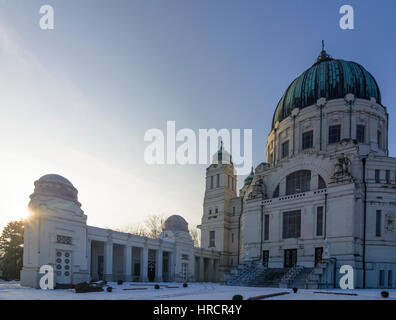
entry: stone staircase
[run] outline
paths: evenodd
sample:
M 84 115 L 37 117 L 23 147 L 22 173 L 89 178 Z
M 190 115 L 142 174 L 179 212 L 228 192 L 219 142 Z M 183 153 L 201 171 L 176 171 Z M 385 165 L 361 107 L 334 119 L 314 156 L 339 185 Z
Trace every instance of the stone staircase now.
M 236 268 L 232 269 L 226 282 L 227 285 L 248 286 L 251 285 L 251 282 L 262 274 L 266 270 L 260 262 L 256 261 L 250 261 L 248 262 L 244 262 Z
M 291 285 L 295 280 L 298 275 L 300 275 L 304 268 L 299 266 L 295 266 L 295 267 L 290 268 L 282 278 L 280 281 L 279 286 L 279 287 L 283 288 L 287 288 L 291 287 Z
M 329 265 L 327 262 L 322 262 L 317 264 L 307 276 L 306 280 L 305 281 L 305 288 L 308 289 L 316 289 L 328 287 L 328 284 L 325 284 L 323 277 L 324 274 Z
M 314 268 L 309 268 L 298 266 L 291 268 L 264 268 L 260 262 L 250 262 L 248 263 L 244 263 L 232 270 L 226 283 L 227 285 L 244 286 L 269 287 L 284 288 L 290 288 L 315 289 L 323 287 L 321 284 L 324 271 L 327 267 L 327 263 L 320 263 Z
M 253 286 L 266 287 L 280 287 L 282 280 L 289 271 L 289 269 L 287 268 L 270 268 L 265 271 L 265 273 L 259 278 L 255 279 L 254 284 L 251 285 Z
M 313 270 L 313 268 L 303 268 L 300 272 L 294 279 L 290 284 L 290 288 L 298 288 L 302 289 L 306 288 L 306 282 L 308 277 L 311 273 Z

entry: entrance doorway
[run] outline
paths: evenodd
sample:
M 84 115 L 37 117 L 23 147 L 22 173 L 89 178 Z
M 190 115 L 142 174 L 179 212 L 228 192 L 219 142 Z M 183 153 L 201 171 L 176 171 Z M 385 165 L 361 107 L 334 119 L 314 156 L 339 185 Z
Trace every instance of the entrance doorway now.
M 183 263 L 182 266 L 182 274 L 183 280 L 185 283 L 188 279 L 188 265 L 187 263 Z
M 99 280 L 103 280 L 104 264 L 104 256 L 98 256 L 98 269 L 97 274 L 98 272 L 98 278 Z
M 287 268 L 295 267 L 297 264 L 297 249 L 287 249 L 285 250 L 284 251 L 284 267 Z
M 71 284 L 71 252 L 69 251 L 65 251 L 57 250 L 56 253 L 56 283 L 59 284 Z
M 315 267 L 318 263 L 322 262 L 323 248 L 324 247 L 317 247 L 319 248 L 315 248 Z
M 264 250 L 263 253 L 263 266 L 267 268 L 268 267 L 269 257 L 269 252 L 268 250 Z
M 148 279 L 151 283 L 152 282 L 155 280 L 155 261 L 148 261 Z

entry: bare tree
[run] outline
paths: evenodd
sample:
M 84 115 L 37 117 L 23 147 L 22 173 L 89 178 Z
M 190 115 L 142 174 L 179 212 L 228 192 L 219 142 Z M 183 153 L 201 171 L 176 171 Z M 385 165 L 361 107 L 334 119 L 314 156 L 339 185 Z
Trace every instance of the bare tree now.
M 196 247 L 200 247 L 200 230 L 196 228 L 191 228 L 190 230 L 190 234 L 192 238 L 192 239 L 194 242 L 194 246 Z
M 157 239 L 159 238 L 161 233 L 162 233 L 162 226 L 166 219 L 165 219 L 164 215 L 152 215 L 148 217 L 147 217 L 144 223 L 146 231 L 148 232 L 148 237 L 152 238 Z
M 162 215 L 152 215 L 147 217 L 142 224 L 133 225 L 133 224 L 126 225 L 115 229 L 117 231 L 134 234 L 136 235 L 149 237 L 157 240 L 162 232 L 162 226 L 166 218 Z
M 129 224 L 124 226 L 116 228 L 115 229 L 116 231 L 128 233 L 133 234 L 140 236 L 147 236 L 148 238 L 148 233 L 145 227 L 140 224 L 135 225 Z

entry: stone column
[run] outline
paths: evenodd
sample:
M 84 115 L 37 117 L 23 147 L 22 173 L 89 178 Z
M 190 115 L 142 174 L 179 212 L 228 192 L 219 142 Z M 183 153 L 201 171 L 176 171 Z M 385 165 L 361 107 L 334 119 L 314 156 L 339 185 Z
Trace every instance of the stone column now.
M 162 272 L 163 266 L 163 251 L 161 247 L 156 251 L 156 264 L 155 271 L 156 275 L 155 276 L 155 280 L 159 282 L 162 282 L 163 280 L 162 276 L 163 276 Z
M 175 279 L 175 260 L 174 255 L 175 257 L 175 252 L 170 252 L 169 255 L 169 279 L 170 281 L 174 281 Z
M 148 281 L 148 249 L 147 247 L 143 247 L 142 249 L 141 247 L 141 277 L 141 281 Z
M 128 245 L 125 245 L 124 248 L 124 280 L 127 281 L 131 281 L 132 279 L 132 247 Z
M 204 282 L 204 259 L 201 255 L 199 258 L 199 280 L 200 282 Z
M 209 282 L 213 282 L 215 280 L 213 279 L 214 273 L 214 262 L 213 258 L 211 258 L 209 259 L 208 268 L 208 280 Z
M 104 273 L 103 277 L 105 281 L 112 281 L 113 279 L 113 243 L 111 242 L 106 242 L 104 246 Z
M 91 264 L 91 255 L 92 241 L 90 240 L 88 240 L 87 249 L 87 255 L 86 253 L 87 260 L 87 269 L 89 276 L 90 280 L 92 279 Z
M 217 277 L 218 279 L 218 271 L 219 261 L 218 259 L 214 259 L 213 262 L 213 282 L 217 282 L 218 281 Z

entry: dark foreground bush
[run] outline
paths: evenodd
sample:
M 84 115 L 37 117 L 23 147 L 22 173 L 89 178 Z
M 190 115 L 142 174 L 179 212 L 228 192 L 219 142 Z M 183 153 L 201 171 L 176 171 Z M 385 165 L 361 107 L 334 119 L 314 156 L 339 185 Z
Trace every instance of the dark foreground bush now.
M 294 293 L 297 293 L 298 289 L 299 288 L 294 287 L 293 290 Z
M 112 287 L 110 286 L 106 288 L 107 293 L 108 292 L 112 292 Z
M 238 294 L 237 294 L 233 296 L 232 299 L 233 300 L 243 300 L 243 296 Z
M 122 285 L 123 284 L 123 280 L 118 280 L 117 283 L 118 285 Z
M 77 284 L 74 286 L 75 292 L 76 293 L 80 293 L 95 292 L 99 292 L 103 291 L 103 289 L 101 285 L 97 285 L 86 283 L 88 282 L 85 282 Z
M 383 291 L 382 290 L 381 295 L 383 298 L 388 298 L 389 296 L 389 292 L 387 291 Z
M 157 284 L 155 284 L 154 287 L 156 289 L 160 289 L 160 286 Z
M 183 287 L 185 288 L 189 286 L 188 285 L 187 283 L 183 283 Z

